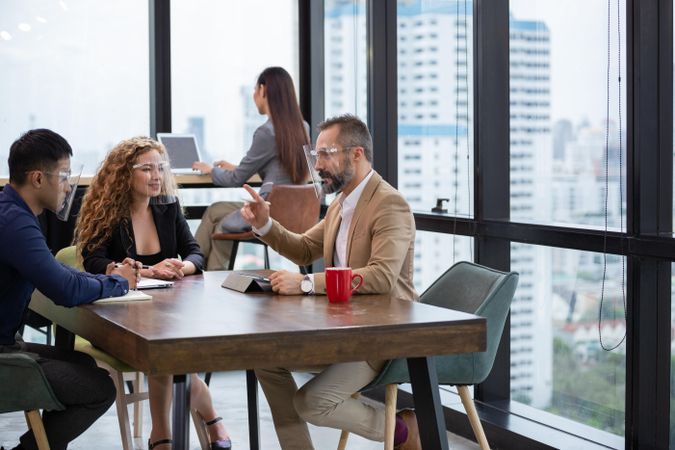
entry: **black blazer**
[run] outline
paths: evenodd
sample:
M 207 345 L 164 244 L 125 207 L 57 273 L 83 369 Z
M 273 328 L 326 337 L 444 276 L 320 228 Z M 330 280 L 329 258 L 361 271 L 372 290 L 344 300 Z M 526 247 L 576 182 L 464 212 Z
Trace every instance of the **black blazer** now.
M 204 256 L 190 231 L 189 227 L 178 202 L 166 205 L 151 205 L 152 212 L 160 243 L 160 252 L 163 258 L 176 258 L 179 254 L 183 261 L 191 261 L 199 272 L 203 270 L 204 262 Z M 133 228 L 128 220 L 123 220 L 109 239 L 92 252 L 86 250 L 86 243 L 83 252 L 83 264 L 86 271 L 92 273 L 105 273 L 107 265 L 111 262 L 121 262 L 125 257 L 138 258 L 134 241 Z

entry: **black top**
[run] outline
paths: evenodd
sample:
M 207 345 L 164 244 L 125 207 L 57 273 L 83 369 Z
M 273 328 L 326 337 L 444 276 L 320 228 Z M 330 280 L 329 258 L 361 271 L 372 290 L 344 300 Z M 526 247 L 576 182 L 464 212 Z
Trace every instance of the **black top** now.
M 204 258 L 199 246 L 190 231 L 186 220 L 182 213 L 179 202 L 166 205 L 150 205 L 159 239 L 162 259 L 181 257 L 183 261 L 191 261 L 199 272 L 203 270 Z M 139 259 L 134 241 L 133 228 L 129 220 L 124 219 L 109 239 L 93 252 L 87 252 L 85 243 L 83 254 L 83 264 L 86 271 L 93 273 L 104 273 L 109 262 L 120 262 L 127 257 Z

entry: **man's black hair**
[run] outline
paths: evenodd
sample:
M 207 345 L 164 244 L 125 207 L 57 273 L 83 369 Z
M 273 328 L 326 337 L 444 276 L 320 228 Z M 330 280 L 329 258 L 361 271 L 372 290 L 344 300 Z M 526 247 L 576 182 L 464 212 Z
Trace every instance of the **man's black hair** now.
M 11 182 L 17 185 L 23 185 L 27 177 L 27 172 L 35 170 L 52 170 L 61 159 L 72 156 L 72 149 L 68 142 L 60 135 L 48 129 L 34 129 L 25 133 L 14 142 L 11 146 L 8 159 L 9 173 Z

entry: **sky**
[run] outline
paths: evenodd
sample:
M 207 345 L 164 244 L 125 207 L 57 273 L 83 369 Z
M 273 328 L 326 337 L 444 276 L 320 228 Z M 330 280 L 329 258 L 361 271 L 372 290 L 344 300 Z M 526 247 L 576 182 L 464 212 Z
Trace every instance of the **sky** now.
M 510 0 L 510 7 L 513 18 L 520 20 L 537 20 L 545 22 L 549 27 L 551 39 L 551 111 L 553 120 L 569 118 L 576 122 L 578 118 L 586 117 L 594 124 L 603 121 L 606 115 L 607 43 L 607 0 Z M 618 0 L 611 0 L 611 60 L 612 74 L 610 83 L 611 117 L 617 117 L 618 81 L 616 68 L 618 67 L 617 8 Z M 625 0 L 621 0 L 621 55 L 623 72 L 625 73 L 626 48 L 625 43 Z M 626 98 L 625 87 L 626 81 L 624 76 L 622 83 L 624 90 L 622 96 L 622 106 L 625 112 Z

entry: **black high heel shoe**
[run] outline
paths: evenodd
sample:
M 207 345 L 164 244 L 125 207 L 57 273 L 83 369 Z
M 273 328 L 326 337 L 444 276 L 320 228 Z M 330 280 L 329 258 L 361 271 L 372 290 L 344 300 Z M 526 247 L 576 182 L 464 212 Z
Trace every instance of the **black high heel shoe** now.
M 231 450 L 232 446 L 230 438 L 223 440 L 218 440 L 214 442 L 211 442 L 211 450 Z M 220 416 L 208 421 L 204 421 L 205 425 L 210 426 L 215 424 L 223 420 Z
M 148 440 L 148 450 L 151 450 L 161 445 L 168 444 L 172 444 L 172 439 L 161 439 L 163 440 L 159 440 L 152 443 Z

